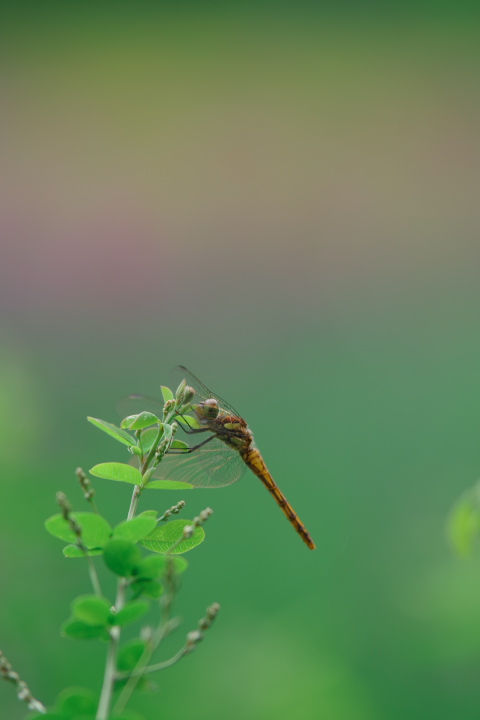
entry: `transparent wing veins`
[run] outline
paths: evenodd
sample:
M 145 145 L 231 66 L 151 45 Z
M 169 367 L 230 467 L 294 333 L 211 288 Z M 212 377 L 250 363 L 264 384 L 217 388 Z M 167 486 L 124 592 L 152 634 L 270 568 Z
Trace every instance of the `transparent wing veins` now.
M 152 475 L 153 478 L 188 483 L 196 487 L 210 488 L 227 486 L 239 480 L 247 467 L 237 451 L 229 448 L 219 438 L 214 438 L 204 446 L 190 453 L 170 453 L 165 456 Z
M 230 413 L 236 416 L 241 417 L 239 413 L 230 405 L 223 400 L 222 398 L 211 391 L 190 371 L 185 366 L 177 366 L 176 370 L 186 379 L 188 385 L 192 387 L 200 398 L 205 400 L 211 398 L 216 399 L 219 403 L 220 407 L 226 410 Z

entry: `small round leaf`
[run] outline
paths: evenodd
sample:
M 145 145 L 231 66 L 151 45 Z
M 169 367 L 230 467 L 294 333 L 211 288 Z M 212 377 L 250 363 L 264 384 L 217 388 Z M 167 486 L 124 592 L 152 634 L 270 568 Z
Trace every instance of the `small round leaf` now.
M 76 558 L 88 556 L 92 556 L 99 555 L 103 554 L 103 548 L 95 548 L 87 551 L 86 553 L 80 548 L 76 545 L 68 545 L 63 548 L 63 555 L 68 558 Z
M 125 577 L 132 575 L 137 565 L 141 562 L 142 558 L 140 551 L 132 542 L 122 538 L 118 538 L 110 541 L 106 546 L 104 552 L 104 560 L 108 568 L 117 575 Z
M 161 577 L 165 570 L 167 563 L 166 557 L 162 555 L 151 555 L 142 559 L 136 569 L 135 575 L 140 578 L 147 579 L 155 579 Z
M 76 639 L 90 639 L 99 637 L 104 635 L 105 631 L 104 626 L 92 626 L 79 620 L 71 619 L 64 623 L 61 629 L 63 635 Z
M 111 623 L 123 627 L 137 620 L 147 613 L 150 607 L 149 603 L 144 601 L 134 601 L 126 604 L 125 607 L 116 614 L 111 616 Z
M 82 541 L 86 547 L 90 549 L 103 547 L 112 532 L 110 525 L 103 517 L 95 513 L 83 512 L 72 513 L 72 517 L 77 521 L 81 528 L 81 533 Z M 45 523 L 45 527 L 50 534 L 64 541 L 76 544 L 77 540 L 77 536 L 71 529 L 69 524 L 60 513 L 47 519 Z
M 185 442 L 178 440 L 174 440 L 171 444 L 170 448 L 176 449 L 180 449 L 185 450 L 189 449 L 189 445 Z
M 85 595 L 76 598 L 72 604 L 72 613 L 75 619 L 80 620 L 88 625 L 97 626 L 106 625 L 108 621 L 112 604 L 107 598 L 101 597 L 94 595 Z
M 196 527 L 192 536 L 181 540 L 184 528 L 192 525 L 192 521 L 180 519 L 171 521 L 163 525 L 159 526 L 147 537 L 140 541 L 140 544 L 151 551 L 159 553 L 165 553 L 170 552 L 176 554 L 180 554 L 189 551 L 201 543 L 205 537 L 205 533 L 202 527 Z
M 139 639 L 134 639 L 124 645 L 121 649 L 118 656 L 117 667 L 120 672 L 127 672 L 134 669 L 142 656 L 145 649 L 145 641 Z
M 63 690 L 58 696 L 55 703 L 56 708 L 62 713 L 69 717 L 71 716 L 95 714 L 97 708 L 98 698 L 97 694 L 87 688 L 75 687 L 71 687 Z
M 116 538 L 124 538 L 132 542 L 136 542 L 150 533 L 156 526 L 156 518 L 151 516 L 140 515 L 132 519 L 125 521 L 116 526 L 113 531 L 113 536 Z
M 140 578 L 132 583 L 131 588 L 135 599 L 143 595 L 150 598 L 155 599 L 159 598 L 163 592 L 163 586 L 155 580 L 154 580 Z

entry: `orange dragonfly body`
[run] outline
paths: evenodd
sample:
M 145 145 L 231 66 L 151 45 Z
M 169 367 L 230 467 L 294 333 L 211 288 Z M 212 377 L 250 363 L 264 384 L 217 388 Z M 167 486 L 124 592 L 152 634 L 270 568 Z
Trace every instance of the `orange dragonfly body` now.
M 198 423 L 198 427 L 193 429 L 183 425 L 181 414 L 177 419 L 188 434 L 209 432 L 207 439 L 188 449 L 168 452 L 151 476 L 164 480 L 173 480 L 187 483 L 196 487 L 222 487 L 236 482 L 243 474 L 247 466 L 258 477 L 273 497 L 304 542 L 312 549 L 316 547 L 306 528 L 273 479 L 261 454 L 255 445 L 253 435 L 246 422 L 232 407 L 211 391 L 183 366 L 179 366 L 178 370 L 195 393 L 190 406 Z M 160 403 L 150 398 L 136 395 L 129 398 L 142 410 L 152 410 L 158 414 Z

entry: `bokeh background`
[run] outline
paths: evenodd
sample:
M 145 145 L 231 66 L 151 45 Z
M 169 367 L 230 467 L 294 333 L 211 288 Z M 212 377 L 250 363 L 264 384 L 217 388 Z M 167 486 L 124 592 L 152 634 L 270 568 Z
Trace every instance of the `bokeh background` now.
M 0 459 L 1 649 L 46 704 L 67 684 L 100 688 L 105 646 L 62 639 L 58 633 L 72 597 L 88 590 L 88 576 L 43 529 L 44 518 L 56 512 L 55 492 L 61 488 L 82 509 L 74 468 L 125 458 L 121 447 L 85 422 L 87 413 L 114 422 L 116 399 L 133 391 L 156 394 L 174 364 L 185 363 L 248 419 L 271 470 L 319 545 L 313 554 L 302 543 L 254 476 L 224 490 L 185 492 L 187 518 L 212 505 L 206 542 L 192 554 L 176 609 L 186 621 L 163 655 L 171 653 L 213 600 L 222 603 L 221 617 L 197 652 L 159 678 L 159 694 L 139 697 L 133 704 L 149 718 L 354 720 L 478 718 L 480 675 L 480 563 L 456 559 L 445 540 L 445 521 L 453 502 L 480 474 L 479 194 L 480 174 L 479 16 L 471 3 L 89 3 L 2 3 L 0 263 Z M 126 515 L 131 489 L 96 480 L 99 506 L 116 523 Z M 9 686 L 0 684 L 1 716 L 13 720 L 25 714 Z M 172 491 L 146 494 L 141 507 L 164 509 L 183 497 Z

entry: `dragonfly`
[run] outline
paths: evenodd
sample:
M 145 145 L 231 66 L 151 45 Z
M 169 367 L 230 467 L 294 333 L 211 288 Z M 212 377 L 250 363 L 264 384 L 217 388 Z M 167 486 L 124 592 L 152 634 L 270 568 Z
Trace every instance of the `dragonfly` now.
M 239 480 L 248 468 L 257 476 L 273 497 L 298 534 L 310 549 L 315 549 L 315 543 L 304 525 L 274 480 L 260 452 L 255 445 L 253 434 L 243 417 L 230 405 L 208 389 L 196 376 L 183 366 L 178 366 L 175 371 L 180 374 L 196 394 L 190 401 L 190 407 L 199 427 L 191 428 L 186 419 L 182 423 L 182 415 L 176 419 L 187 434 L 195 436 L 204 433 L 209 433 L 207 437 L 194 445 L 182 450 L 172 450 L 167 453 L 152 474 L 152 478 L 182 482 L 198 488 L 214 488 L 227 486 Z M 163 409 L 163 402 L 143 395 L 130 395 L 121 406 L 122 411 L 151 411 L 161 418 Z

